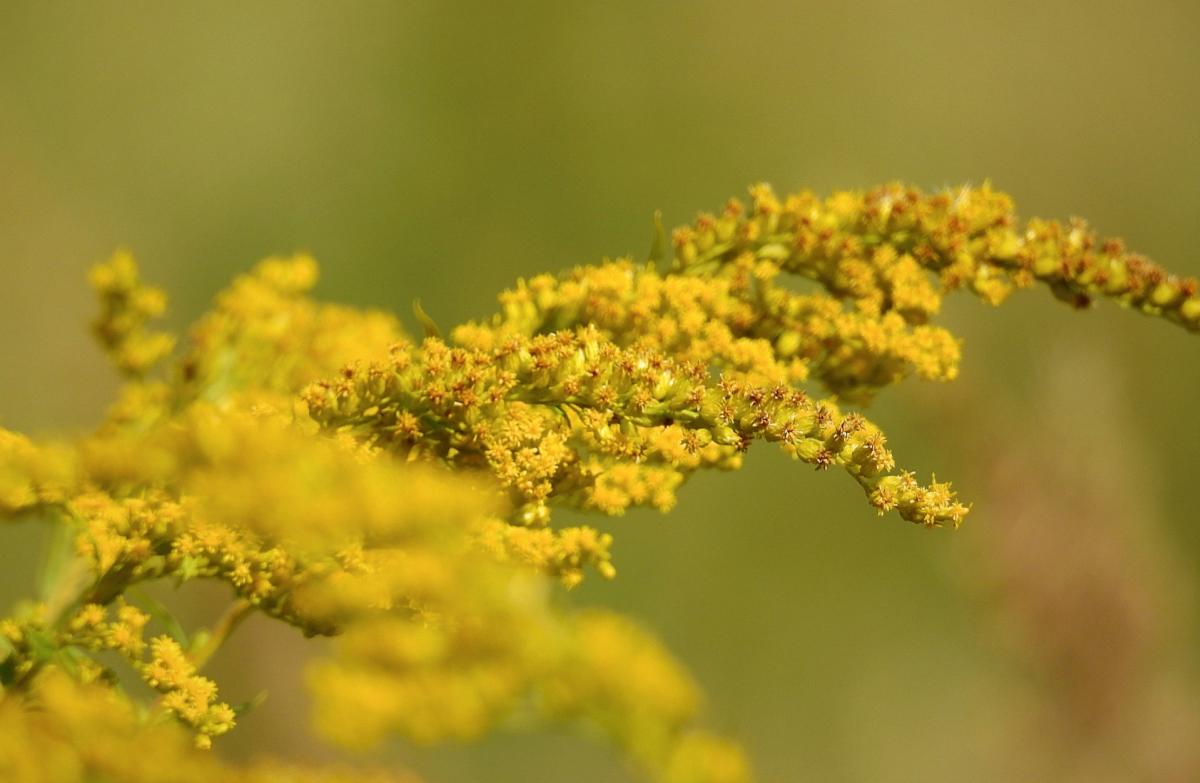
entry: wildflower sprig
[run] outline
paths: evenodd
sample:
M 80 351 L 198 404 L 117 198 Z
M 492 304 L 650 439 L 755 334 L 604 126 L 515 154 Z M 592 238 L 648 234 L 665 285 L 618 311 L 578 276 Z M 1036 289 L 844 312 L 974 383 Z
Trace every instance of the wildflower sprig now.
M 912 323 L 924 323 L 940 307 L 940 290 L 966 288 L 994 305 L 1003 301 L 1013 289 L 1044 283 L 1058 297 L 1080 308 L 1099 297 L 1171 321 L 1191 331 L 1200 331 L 1200 295 L 1195 278 L 1176 276 L 1125 247 L 1119 239 L 1100 239 L 1083 220 L 1061 221 L 1034 219 L 1021 225 L 1009 196 L 986 185 L 976 188 L 965 187 L 927 194 L 914 187 L 892 184 L 864 192 L 841 191 L 823 200 L 807 190 L 780 200 L 767 184 L 752 187 L 750 205 L 732 199 L 718 215 L 702 215 L 694 225 L 674 231 L 674 269 L 691 274 L 705 274 L 747 253 L 776 262 L 782 270 L 818 281 L 834 295 L 873 312 L 896 311 Z M 936 273 L 937 285 L 925 275 L 926 271 Z
M 169 333 L 153 331 L 147 327 L 148 322 L 162 315 L 166 307 L 166 297 L 163 290 L 142 284 L 133 257 L 128 252 L 122 251 L 115 254 L 106 264 L 98 265 L 91 271 L 90 280 L 101 302 L 101 313 L 93 323 L 93 332 L 102 347 L 119 370 L 130 376 L 140 376 L 170 354 L 175 344 L 175 337 Z
M 817 381 L 842 397 L 865 401 L 878 389 L 914 373 L 927 379 L 948 381 L 958 375 L 959 342 L 943 328 L 926 324 L 912 325 L 897 313 L 868 313 L 826 294 L 798 294 L 777 282 L 781 270 L 775 261 L 744 253 L 709 276 L 664 273 L 626 259 L 573 270 L 560 278 L 542 274 L 501 295 L 502 311 L 486 321 L 467 324 L 454 330 L 454 341 L 469 347 L 492 348 L 513 334 L 527 336 L 593 325 L 618 344 L 654 347 L 677 358 L 702 363 L 724 371 L 743 374 L 758 384 Z
M 388 363 L 347 369 L 339 381 L 318 383 L 303 394 L 311 416 L 325 426 L 358 428 L 361 436 L 406 454 L 419 450 L 465 467 L 487 464 L 522 507 L 521 521 L 542 520 L 547 499 L 594 508 L 597 479 L 619 463 L 672 464 L 670 445 L 695 454 L 712 445 L 743 452 L 756 438 L 779 443 L 796 458 L 821 468 L 837 466 L 849 472 L 867 491 L 871 502 L 880 512 L 897 509 L 905 519 L 930 525 L 961 522 L 966 510 L 944 484 L 923 488 L 908 474 L 892 475 L 895 463 L 881 432 L 858 413 L 843 415 L 831 402 L 817 402 L 785 383 L 762 387 L 724 376 L 712 381 L 704 363 L 679 362 L 646 347 L 618 348 L 591 328 L 524 339 L 513 337 L 491 351 L 467 351 L 430 339 L 417 349 L 397 347 Z M 678 441 L 663 448 L 658 441 L 665 436 Z M 523 431 L 507 438 L 514 421 Z
M 412 780 L 403 774 L 222 763 L 202 750 L 236 725 L 238 713 L 203 669 L 240 622 L 254 612 L 334 641 L 308 671 L 318 731 L 333 742 L 364 749 L 397 735 L 419 744 L 473 739 L 497 729 L 551 722 L 588 725 L 645 777 L 665 783 L 744 783 L 750 767 L 735 743 L 705 730 L 700 689 L 681 665 L 639 624 L 614 612 L 573 610 L 558 585 L 575 586 L 590 572 L 613 578 L 613 537 L 598 523 L 559 526 L 554 511 L 615 515 L 637 506 L 670 510 L 683 483 L 698 470 L 736 470 L 754 441 L 773 442 L 804 464 L 849 474 L 875 510 L 929 526 L 959 525 L 968 511 L 947 483 L 923 483 L 897 465 L 881 431 L 853 407 L 908 376 L 948 382 L 958 375 L 960 342 L 934 321 L 944 292 L 965 286 L 992 304 L 1039 281 L 1075 306 L 1102 297 L 1200 331 L 1196 281 L 1175 277 L 1112 241 L 1099 241 L 1080 221 L 1017 223 L 1008 197 L 986 186 L 932 194 L 894 184 L 864 193 L 778 197 L 766 186 L 674 233 L 671 265 L 622 259 L 523 280 L 501 295 L 499 312 L 437 336 L 411 341 L 394 315 L 314 302 L 317 264 L 306 256 L 268 259 L 233 283 L 195 325 L 173 363 L 174 336 L 149 329 L 166 304 L 161 292 L 142 283 L 132 257 L 121 252 L 91 273 L 102 307 L 93 332 L 128 382 L 97 431 L 71 442 L 40 442 L 0 429 L 0 519 L 40 519 L 54 529 L 53 561 L 37 597 L 0 621 L 0 778 L 31 781 L 162 780 L 276 781 Z M 162 607 L 138 606 L 136 587 L 163 580 L 181 587 L 198 578 L 222 582 L 230 590 L 231 606 L 215 626 L 190 633 Z M 150 687 L 154 700 L 138 709 L 116 684 L 132 675 Z M 794 277 L 816 282 L 798 291 Z

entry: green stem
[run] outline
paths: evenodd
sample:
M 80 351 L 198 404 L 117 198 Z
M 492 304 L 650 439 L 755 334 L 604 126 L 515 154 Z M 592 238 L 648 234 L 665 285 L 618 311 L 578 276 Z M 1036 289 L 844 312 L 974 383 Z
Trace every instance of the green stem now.
M 206 664 L 238 627 L 255 609 L 254 605 L 244 599 L 238 599 L 230 607 L 214 627 L 208 639 L 190 654 L 192 661 L 198 670 L 203 668 Z

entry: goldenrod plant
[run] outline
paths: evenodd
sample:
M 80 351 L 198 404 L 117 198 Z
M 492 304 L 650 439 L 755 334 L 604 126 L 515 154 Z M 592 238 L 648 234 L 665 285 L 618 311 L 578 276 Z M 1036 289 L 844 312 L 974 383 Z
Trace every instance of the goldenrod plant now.
M 740 783 L 753 777 L 738 744 L 704 727 L 700 688 L 651 633 L 620 613 L 571 608 L 568 589 L 587 578 L 612 579 L 617 572 L 604 522 L 566 526 L 554 520 L 560 509 L 604 518 L 642 505 L 668 511 L 686 479 L 700 469 L 735 470 L 754 441 L 772 441 L 799 462 L 852 477 L 873 510 L 929 527 L 958 526 L 970 510 L 947 484 L 899 468 L 881 431 L 859 411 L 882 389 L 910 376 L 945 382 L 957 376 L 961 343 L 936 321 L 943 294 L 965 288 L 995 305 L 1015 289 L 1043 285 L 1075 307 L 1103 298 L 1200 332 L 1200 296 L 1195 279 L 1180 279 L 1076 222 L 1017 221 L 1010 198 L 986 185 L 927 194 L 901 184 L 819 198 L 806 192 L 782 198 L 761 184 L 750 195 L 667 235 L 659 226 L 650 258 L 617 260 L 523 280 L 500 295 L 499 312 L 444 333 L 417 307 L 422 337 L 409 336 L 392 314 L 320 303 L 309 297 L 318 269 L 307 256 L 269 259 L 235 281 L 181 341 L 154 328 L 166 297 L 142 281 L 132 257 L 121 251 L 91 272 L 102 307 L 93 332 L 126 381 L 105 419 L 92 433 L 71 442 L 39 441 L 0 429 L 0 517 L 39 520 L 51 540 L 40 586 L 0 624 L 0 779 L 27 781 L 282 781 L 414 780 L 402 771 L 230 765 L 209 749 L 237 724 L 239 714 L 203 669 L 246 617 L 256 612 L 334 642 L 307 672 L 317 732 L 337 744 L 365 750 L 396 737 L 422 744 L 474 739 L 490 732 L 555 723 L 591 727 L 645 779 L 670 783 Z M 214 627 L 189 629 L 136 588 L 151 581 L 186 585 L 198 579 L 222 581 L 232 591 L 227 613 Z

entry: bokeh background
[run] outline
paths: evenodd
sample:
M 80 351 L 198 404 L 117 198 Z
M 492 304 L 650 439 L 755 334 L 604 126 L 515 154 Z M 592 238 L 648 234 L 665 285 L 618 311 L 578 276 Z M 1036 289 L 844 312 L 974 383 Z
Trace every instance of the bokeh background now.
M 698 2 L 33 2 L 1 0 L 0 26 L 0 425 L 39 434 L 80 432 L 100 417 L 117 381 L 88 340 L 87 266 L 125 245 L 173 296 L 171 323 L 183 328 L 230 278 L 266 255 L 308 249 L 323 263 L 323 298 L 408 312 L 414 297 L 443 325 L 491 312 L 496 292 L 521 276 L 648 250 L 653 209 L 680 224 L 758 181 L 825 191 L 902 179 L 928 188 L 987 180 L 1014 194 L 1024 216 L 1082 216 L 1179 272 L 1200 274 L 1196 247 L 1200 186 L 1200 5 L 1189 2 Z M 1200 780 L 1198 649 L 1200 406 L 1200 341 L 1175 327 L 1104 306 L 1080 315 L 1038 290 L 994 310 L 966 296 L 948 302 L 947 321 L 965 340 L 964 370 L 955 385 L 909 385 L 886 393 L 872 409 L 903 463 L 955 480 L 976 511 L 961 532 L 931 532 L 870 514 L 852 482 L 802 469 L 770 450 L 752 451 L 745 472 L 696 479 L 670 517 L 641 512 L 613 521 L 619 579 L 585 584 L 573 600 L 618 607 L 654 626 L 708 689 L 710 724 L 744 740 L 764 781 Z M 231 699 L 271 692 L 220 752 L 330 758 L 306 735 L 301 670 L 309 644 L 288 629 L 251 621 L 214 667 Z M 412 765 L 435 781 L 621 781 L 625 772 L 604 749 L 567 733 L 501 736 L 475 746 L 431 749 L 388 747 L 378 759 Z M 0 530 L 0 600 L 14 600 L 32 577 L 36 530 Z M 181 596 L 202 619 L 220 590 Z

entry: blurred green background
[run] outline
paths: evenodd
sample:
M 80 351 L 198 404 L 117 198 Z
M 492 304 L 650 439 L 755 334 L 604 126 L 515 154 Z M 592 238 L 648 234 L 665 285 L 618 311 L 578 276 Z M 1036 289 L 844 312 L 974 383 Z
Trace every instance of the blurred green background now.
M 988 180 L 1013 194 L 1024 216 L 1082 216 L 1177 271 L 1200 275 L 1195 243 L 1200 194 L 1200 4 L 1181 2 L 562 3 L 1 2 L 0 12 L 0 425 L 39 434 L 78 432 L 99 419 L 117 382 L 89 340 L 85 268 L 125 245 L 172 295 L 172 324 L 183 328 L 230 278 L 268 254 L 310 250 L 323 264 L 322 298 L 409 311 L 414 297 L 443 325 L 491 312 L 495 294 L 518 277 L 648 249 L 653 209 L 678 224 L 765 179 L 781 190 L 859 188 L 899 178 L 927 188 Z M 745 472 L 697 479 L 669 517 L 640 513 L 613 521 L 619 579 L 585 584 L 573 600 L 622 608 L 656 628 L 708 690 L 710 724 L 745 741 L 764 781 L 1200 780 L 1195 737 L 1200 532 L 1195 473 L 1200 466 L 1200 341 L 1178 328 L 1104 306 L 1080 315 L 1040 291 L 1020 294 L 998 311 L 965 296 L 947 303 L 947 323 L 966 339 L 962 378 L 952 386 L 911 385 L 886 393 L 872 409 L 903 463 L 954 480 L 976 510 L 961 532 L 930 532 L 871 514 L 851 482 L 805 470 L 769 450 L 752 451 Z M 307 642 L 267 623 L 250 624 L 217 661 L 216 676 L 236 700 L 266 683 L 272 697 L 222 745 L 228 755 L 330 756 L 305 736 L 300 672 Z M 474 747 L 385 751 L 438 781 L 624 781 L 608 752 L 568 734 L 498 737 Z M 28 531 L 0 531 L 0 599 L 15 599 L 31 573 Z

